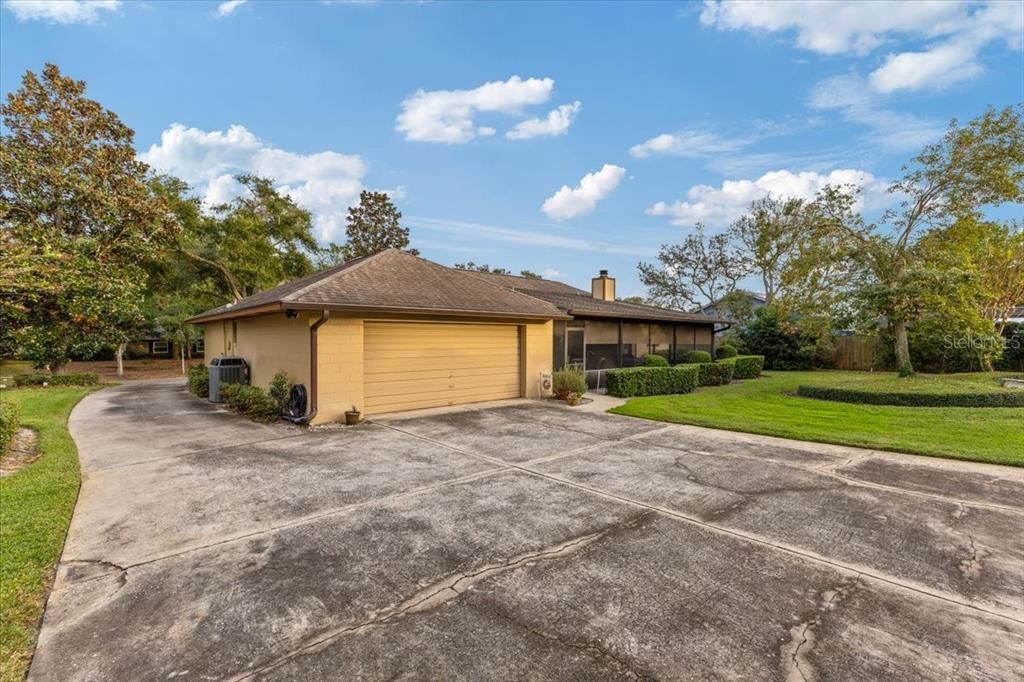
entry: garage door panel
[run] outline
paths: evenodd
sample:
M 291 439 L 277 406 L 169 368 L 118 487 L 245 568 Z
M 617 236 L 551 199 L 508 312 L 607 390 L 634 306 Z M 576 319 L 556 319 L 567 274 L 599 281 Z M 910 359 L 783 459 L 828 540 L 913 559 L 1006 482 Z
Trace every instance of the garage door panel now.
M 364 328 L 364 373 L 365 411 L 369 414 L 519 397 L 521 393 L 521 365 L 518 327 L 513 325 L 426 324 L 367 322 Z

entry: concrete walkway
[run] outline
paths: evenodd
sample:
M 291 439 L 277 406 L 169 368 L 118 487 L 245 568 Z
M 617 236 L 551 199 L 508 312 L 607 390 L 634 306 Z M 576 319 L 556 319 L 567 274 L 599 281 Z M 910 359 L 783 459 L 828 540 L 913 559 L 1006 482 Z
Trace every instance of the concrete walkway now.
M 314 679 L 952 679 L 1019 680 L 1024 658 L 1024 471 L 655 423 L 522 401 L 324 430 L 254 425 L 191 396 L 177 381 L 132 383 L 87 396 L 70 418 L 84 470 L 83 486 L 30 673 L 32 680 Z

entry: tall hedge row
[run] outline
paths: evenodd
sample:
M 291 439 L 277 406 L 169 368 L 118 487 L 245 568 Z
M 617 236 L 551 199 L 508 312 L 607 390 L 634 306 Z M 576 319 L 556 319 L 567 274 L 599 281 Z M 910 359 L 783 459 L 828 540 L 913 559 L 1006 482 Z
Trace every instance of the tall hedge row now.
M 733 379 L 751 379 L 758 378 L 762 372 L 765 360 L 764 356 L 760 355 L 741 355 L 724 360 L 721 362 L 728 362 L 734 366 Z
M 609 370 L 607 376 L 608 394 L 618 397 L 627 397 L 689 393 L 697 387 L 699 380 L 699 368 L 695 365 L 678 365 L 674 367 L 640 367 Z

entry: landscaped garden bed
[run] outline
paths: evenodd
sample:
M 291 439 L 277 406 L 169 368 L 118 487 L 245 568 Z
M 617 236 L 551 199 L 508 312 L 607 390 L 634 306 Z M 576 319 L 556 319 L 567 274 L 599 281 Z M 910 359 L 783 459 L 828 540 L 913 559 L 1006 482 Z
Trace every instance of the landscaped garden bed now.
M 919 407 L 846 403 L 801 397 L 796 394 L 800 386 L 840 389 L 886 391 L 897 385 L 903 392 L 966 394 L 990 394 L 1000 374 L 988 373 L 936 376 L 922 375 L 909 379 L 898 379 L 894 374 L 829 371 L 785 372 L 775 371 L 756 381 L 739 382 L 680 395 L 638 397 L 610 411 L 615 413 L 654 420 L 815 441 L 986 462 L 1024 466 L 1024 407 Z

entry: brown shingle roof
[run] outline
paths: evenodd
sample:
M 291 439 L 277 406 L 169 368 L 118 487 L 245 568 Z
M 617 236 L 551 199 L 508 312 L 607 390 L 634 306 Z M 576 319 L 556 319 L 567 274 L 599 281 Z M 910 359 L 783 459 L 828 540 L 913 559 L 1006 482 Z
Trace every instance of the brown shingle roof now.
M 556 281 L 490 273 L 474 273 L 476 275 L 485 278 L 539 299 L 547 301 L 573 316 L 614 318 L 618 319 L 716 323 L 728 323 L 729 320 L 711 317 L 702 313 L 691 313 L 659 307 L 616 301 L 607 301 L 593 298 L 590 292 Z
M 354 260 L 200 314 L 189 321 L 199 323 L 284 309 L 322 309 L 404 313 L 460 315 L 470 317 L 504 317 L 528 319 L 562 319 L 567 316 L 552 304 L 477 277 L 471 273 L 452 269 L 392 248 L 374 255 Z

